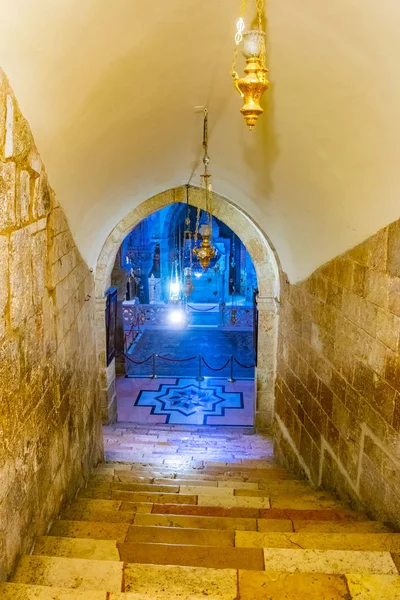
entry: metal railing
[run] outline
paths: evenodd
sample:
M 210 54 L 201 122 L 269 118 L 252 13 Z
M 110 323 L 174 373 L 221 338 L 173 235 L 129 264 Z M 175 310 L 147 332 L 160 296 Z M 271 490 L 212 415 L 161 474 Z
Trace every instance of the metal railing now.
M 234 374 L 234 365 L 235 363 L 243 369 L 254 369 L 257 365 L 246 365 L 242 363 L 232 355 L 231 355 L 221 367 L 212 367 L 205 359 L 202 354 L 200 354 L 184 359 L 176 359 L 160 355 L 156 353 L 152 353 L 145 359 L 141 361 L 136 361 L 124 352 L 123 355 L 127 360 L 136 365 L 142 365 L 152 360 L 152 367 L 151 374 L 148 376 L 152 379 L 156 379 L 159 375 L 157 375 L 157 359 L 174 363 L 178 363 L 189 362 L 197 359 L 197 366 L 198 364 L 196 380 L 199 381 L 204 381 L 203 369 L 202 365 L 204 364 L 206 368 L 213 372 L 219 372 L 224 370 L 229 364 L 229 376 L 227 379 L 228 382 L 232 382 L 236 381 Z M 140 377 L 147 377 L 144 375 L 140 375 Z

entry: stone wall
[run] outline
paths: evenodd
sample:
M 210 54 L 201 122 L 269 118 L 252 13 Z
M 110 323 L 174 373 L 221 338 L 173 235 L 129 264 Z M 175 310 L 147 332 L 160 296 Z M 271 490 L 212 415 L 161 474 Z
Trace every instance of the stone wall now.
M 57 514 L 62 503 L 71 499 L 91 466 L 102 457 L 101 419 L 98 391 L 98 375 L 94 320 L 94 279 L 77 251 L 62 210 L 55 199 L 26 121 L 21 114 L 3 72 L 0 69 L 0 580 L 8 576 L 19 553 L 29 551 L 36 535 L 44 533 L 49 523 Z
M 306 281 L 293 286 L 282 281 L 282 291 L 276 391 L 276 447 L 279 458 L 291 467 L 306 474 L 313 482 L 335 490 L 340 497 L 365 508 L 372 516 L 400 525 L 400 221 L 397 221 L 352 250 L 323 266 Z

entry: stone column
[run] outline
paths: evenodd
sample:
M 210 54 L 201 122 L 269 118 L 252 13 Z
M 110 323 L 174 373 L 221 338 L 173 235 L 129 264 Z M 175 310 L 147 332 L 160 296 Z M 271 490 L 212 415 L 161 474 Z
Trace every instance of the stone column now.
M 116 371 L 118 375 L 125 375 L 125 361 L 122 354 L 124 350 L 124 335 L 125 335 L 122 311 L 123 309 L 123 302 L 126 298 L 127 272 L 120 264 L 120 251 L 117 256 L 111 276 L 111 283 L 112 287 L 117 287 L 117 309 L 116 332 Z
M 256 371 L 256 403 L 255 424 L 258 429 L 272 429 L 274 414 L 276 366 L 278 322 L 278 303 L 276 299 L 269 297 L 257 297 L 258 313 L 258 365 Z
M 96 320 L 97 342 L 97 348 L 101 349 L 99 353 L 100 385 L 100 393 L 102 417 L 103 424 L 110 424 L 117 421 L 117 400 L 115 382 L 115 358 L 107 368 L 106 343 L 106 330 L 105 319 L 106 297 L 100 299 L 96 299 Z

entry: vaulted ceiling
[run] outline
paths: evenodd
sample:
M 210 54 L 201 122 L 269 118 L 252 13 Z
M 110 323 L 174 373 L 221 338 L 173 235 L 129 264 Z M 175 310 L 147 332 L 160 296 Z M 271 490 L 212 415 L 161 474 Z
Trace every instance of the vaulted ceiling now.
M 267 3 L 268 29 L 268 61 L 272 85 L 264 102 L 266 112 L 253 132 L 248 131 L 239 112 L 241 102 L 232 85 L 230 70 L 239 0 L 154 0 L 146 3 L 135 0 L 0 0 L 0 63 L 8 76 L 24 113 L 30 123 L 52 185 L 67 214 L 74 236 L 86 260 L 92 267 L 108 234 L 123 216 L 142 201 L 156 193 L 189 181 L 199 183 L 202 125 L 202 116 L 193 107 L 208 105 L 210 113 L 210 152 L 214 189 L 244 208 L 267 232 L 291 281 L 301 280 L 321 264 L 359 242 L 399 216 L 400 185 L 399 157 L 400 153 L 400 0 L 334 0 L 271 0 Z

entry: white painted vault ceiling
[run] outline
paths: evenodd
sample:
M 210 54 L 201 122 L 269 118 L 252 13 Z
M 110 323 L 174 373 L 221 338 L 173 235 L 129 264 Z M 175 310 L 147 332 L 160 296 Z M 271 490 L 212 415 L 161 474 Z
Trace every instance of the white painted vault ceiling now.
M 268 19 L 268 60 L 272 85 L 264 102 L 266 112 L 253 132 L 248 131 L 239 110 L 241 103 L 230 78 L 233 38 L 240 0 L 156 0 L 147 3 L 129 0 L 0 0 L 0 64 L 10 79 L 23 112 L 30 123 L 52 185 L 67 214 L 73 233 L 85 259 L 93 267 L 106 237 L 123 216 L 142 201 L 158 192 L 188 182 L 199 184 L 202 120 L 193 107 L 208 104 L 210 112 L 210 151 L 214 190 L 243 207 L 267 232 L 291 281 L 301 280 L 326 261 L 353 246 L 398 217 L 400 192 L 400 0 L 335 0 L 269 0 L 266 7 Z

